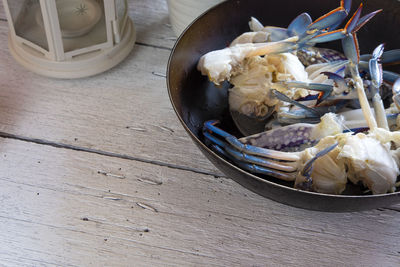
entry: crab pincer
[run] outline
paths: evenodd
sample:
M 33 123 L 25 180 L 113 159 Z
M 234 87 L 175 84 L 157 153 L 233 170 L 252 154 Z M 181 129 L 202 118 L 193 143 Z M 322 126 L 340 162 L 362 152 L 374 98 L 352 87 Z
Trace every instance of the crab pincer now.
M 372 82 L 370 88 L 371 88 L 372 98 L 373 105 L 378 127 L 385 128 L 383 129 L 389 130 L 388 122 L 387 122 L 385 110 L 383 102 L 379 93 L 379 88 L 381 87 L 383 80 L 382 65 L 378 62 L 383 53 L 384 47 L 383 43 L 375 48 L 372 54 L 372 58 L 369 61 L 369 68 Z
M 360 17 L 363 4 L 361 3 L 358 9 L 347 23 L 343 29 L 339 30 L 326 34 L 321 35 L 320 37 L 316 37 L 316 39 L 322 38 L 324 41 L 326 37 L 332 37 L 343 36 L 342 41 L 342 46 L 346 57 L 348 58 L 349 62 L 347 66 L 349 69 L 354 81 L 361 107 L 370 129 L 374 129 L 377 127 L 377 123 L 373 115 L 369 106 L 368 100 L 365 93 L 362 80 L 359 74 L 358 66 L 360 57 L 359 51 L 359 47 L 357 38 L 356 33 L 359 29 L 381 10 L 377 10 L 362 17 Z

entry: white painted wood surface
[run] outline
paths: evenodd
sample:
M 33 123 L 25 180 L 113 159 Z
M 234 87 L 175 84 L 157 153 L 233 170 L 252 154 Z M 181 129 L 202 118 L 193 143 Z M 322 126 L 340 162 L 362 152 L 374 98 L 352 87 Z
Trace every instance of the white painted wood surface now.
M 173 33 L 168 24 L 166 0 L 131 0 L 130 13 L 138 30 L 138 42 L 128 59 L 112 70 L 92 78 L 69 81 L 44 78 L 24 70 L 10 57 L 6 43 L 7 27 L 1 6 L 0 14 L 0 232 L 0 265 L 11 266 L 272 266 L 276 265 L 307 266 L 400 266 L 400 205 L 377 210 L 353 213 L 326 213 L 303 210 L 286 206 L 258 196 L 226 178 L 203 157 L 179 124 L 167 97 L 165 78 L 156 74 L 165 74 L 168 57 L 174 42 Z

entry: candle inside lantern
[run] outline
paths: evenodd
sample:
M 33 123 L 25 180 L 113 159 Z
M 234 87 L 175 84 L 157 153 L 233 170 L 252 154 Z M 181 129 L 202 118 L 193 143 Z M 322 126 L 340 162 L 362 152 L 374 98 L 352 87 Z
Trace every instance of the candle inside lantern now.
M 61 30 L 62 36 L 66 38 L 77 37 L 81 36 L 87 33 L 92 30 L 94 26 L 98 23 L 102 16 L 102 10 L 100 6 L 97 1 L 91 0 L 71 0 L 67 1 L 63 0 L 58 0 L 56 1 L 58 17 Z M 37 23 L 43 27 L 43 18 L 39 9 L 36 14 L 36 19 Z

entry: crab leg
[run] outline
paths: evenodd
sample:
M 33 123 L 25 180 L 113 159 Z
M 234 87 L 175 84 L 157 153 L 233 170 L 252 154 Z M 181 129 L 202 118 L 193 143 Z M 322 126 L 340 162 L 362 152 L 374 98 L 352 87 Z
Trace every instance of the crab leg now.
M 336 118 L 334 115 L 326 116 L 327 120 L 321 124 L 309 124 L 301 123 L 294 125 L 287 126 L 239 139 L 214 125 L 219 122 L 215 120 L 204 122 L 203 133 L 207 143 L 218 153 L 223 155 L 232 161 L 240 167 L 251 172 L 269 175 L 287 181 L 292 181 L 297 180 L 298 175 L 310 177 L 313 163 L 317 159 L 325 155 L 337 145 L 322 149 L 321 151 L 306 152 L 306 150 L 299 152 L 288 152 L 278 151 L 281 149 L 299 149 L 302 145 L 311 146 L 317 143 L 321 137 L 333 131 L 343 131 L 334 127 L 326 132 L 324 124 L 334 122 L 330 120 Z M 308 162 L 303 166 L 302 158 L 309 153 L 314 154 Z
M 351 74 L 354 80 L 360 104 L 361 107 L 369 128 L 373 130 L 377 127 L 377 123 L 371 111 L 368 100 L 365 93 L 362 80 L 359 74 L 358 68 L 359 58 L 359 48 L 356 33 L 356 31 L 362 27 L 372 16 L 376 14 L 379 10 L 360 18 L 362 7 L 362 3 L 359 8 L 348 22 L 344 28 L 344 32 L 346 35 L 346 37 L 342 39 L 342 44 L 344 52 L 346 56 L 349 60 L 348 66 Z
M 384 51 L 381 57 L 380 62 L 385 65 L 386 64 L 390 65 L 394 64 L 398 64 L 400 61 L 400 49 L 396 49 L 392 50 Z M 372 57 L 372 55 L 370 54 L 364 54 L 360 56 L 360 61 L 368 62 Z
M 244 169 L 248 170 L 252 172 L 266 174 L 287 181 L 293 181 L 295 178 L 296 172 L 298 168 L 297 163 L 300 158 L 298 153 L 281 152 L 245 144 L 241 143 L 238 139 L 219 128 L 214 125 L 218 121 L 209 121 L 204 124 L 203 134 L 207 140 L 211 142 L 213 147 L 218 153 L 222 154 Z M 220 137 L 225 138 L 222 140 L 212 134 L 215 134 Z
M 255 173 L 273 176 L 273 177 L 286 181 L 294 181 L 296 178 L 296 174 L 295 172 L 289 173 L 281 172 L 271 169 L 253 164 L 242 162 L 234 158 L 220 147 L 217 145 L 213 145 L 213 148 L 219 153 L 230 159 L 241 168 L 250 172 Z
M 287 29 L 288 35 L 291 36 L 298 36 L 304 33 L 309 25 L 312 23 L 312 20 L 309 14 L 305 13 L 302 13 L 293 20 L 289 25 Z
M 308 83 L 302 82 L 293 81 L 289 82 L 285 82 L 284 84 L 289 87 L 302 88 L 310 90 L 319 91 L 320 93 L 318 96 L 317 101 L 317 105 L 329 97 L 333 91 L 333 87 L 332 85 L 316 83 Z
M 388 71 L 383 70 L 382 73 L 383 71 L 383 79 L 388 82 L 390 83 L 394 83 L 399 77 L 400 79 L 400 75 L 399 74 L 394 72 Z
M 359 75 L 357 64 L 354 63 L 354 59 L 350 59 L 349 68 L 352 76 L 354 80 L 361 108 L 363 111 L 364 116 L 367 122 L 368 127 L 373 130 L 377 127 L 377 123 L 374 116 L 372 112 L 366 95 L 364 90 L 362 78 Z M 358 45 L 357 40 L 354 35 L 350 35 L 342 41 L 343 45 L 346 55 L 350 53 L 355 53 L 357 58 Z
M 312 186 L 313 181 L 311 175 L 314 165 L 315 161 L 319 158 L 323 157 L 324 156 L 337 147 L 338 143 L 334 143 L 336 144 L 331 145 L 320 151 L 312 158 L 307 162 L 305 163 L 304 167 L 299 173 L 296 179 L 296 182 L 295 187 L 300 189 L 309 190 L 313 187 Z M 302 182 L 297 182 L 300 181 Z
M 209 131 L 216 134 L 221 137 L 234 148 L 238 151 L 257 156 L 261 156 L 272 159 L 290 161 L 295 161 L 299 160 L 299 153 L 293 152 L 283 152 L 264 148 L 242 143 L 235 137 L 219 128 L 214 125 L 219 122 L 215 120 L 205 122 L 203 134 L 207 137 L 209 137 Z
M 291 162 L 285 163 L 287 162 L 279 162 L 256 156 L 252 155 L 249 153 L 245 153 L 242 151 L 234 149 L 237 148 L 233 146 L 228 142 L 226 142 L 214 136 L 208 132 L 204 132 L 204 135 L 206 138 L 214 143 L 214 145 L 218 145 L 219 147 L 224 149 L 230 156 L 230 157 L 243 162 L 247 162 L 252 164 L 256 164 L 261 166 L 283 171 L 288 172 L 292 172 L 297 169 L 295 164 L 290 164 Z
M 271 54 L 277 54 L 286 52 L 294 50 L 298 49 L 297 48 L 296 42 L 299 40 L 299 36 L 293 36 L 281 41 L 274 42 L 260 43 L 253 44 L 253 49 L 248 52 L 245 57 L 260 56 Z
M 293 100 L 284 94 L 279 92 L 280 91 L 272 90 L 272 92 L 279 100 L 290 103 L 297 106 L 310 113 L 314 117 L 320 117 L 321 114 L 316 110 L 307 106 L 304 105 L 297 101 Z
M 381 56 L 383 52 L 384 47 L 383 43 L 373 50 L 372 58 L 369 62 L 369 67 L 372 79 L 371 89 L 372 93 L 372 100 L 377 121 L 378 127 L 385 128 L 383 129 L 389 130 L 388 123 L 387 121 L 384 107 L 383 102 L 379 93 L 379 89 L 382 84 L 382 66 L 377 62 Z

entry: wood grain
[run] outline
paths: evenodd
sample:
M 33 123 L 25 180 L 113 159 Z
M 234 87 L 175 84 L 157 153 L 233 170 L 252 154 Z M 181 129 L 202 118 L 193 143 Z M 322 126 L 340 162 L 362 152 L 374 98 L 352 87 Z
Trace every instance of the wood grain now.
M 129 13 L 135 24 L 137 31 L 137 42 L 141 44 L 170 49 L 172 48 L 177 38 L 173 32 L 169 21 L 167 3 L 166 5 L 166 0 L 156 0 L 148 1 L 138 0 L 140 1 L 133 0 L 129 0 Z
M 1 262 L 22 263 L 27 265 L 98 266 L 147 266 L 151 265 L 186 266 L 202 265 L 211 266 L 259 266 L 279 264 L 298 266 L 311 264 L 322 265 L 374 266 L 378 265 L 395 266 L 399 261 L 400 234 L 398 228 L 400 221 L 399 212 L 389 209 L 355 213 L 326 213 L 306 211 L 279 204 L 249 192 L 230 180 L 159 166 L 66 149 L 62 149 L 9 139 L 0 139 L 3 170 L 0 176 L 2 191 L 0 214 L 0 235 L 3 240 L 0 255 Z
M 63 144 L 72 145 L 127 155 L 135 155 L 146 160 L 150 160 L 216 174 L 220 174 L 199 152 L 179 123 L 168 98 L 165 78 L 152 73 L 166 73 L 166 66 L 170 51 L 142 45 L 137 45 L 127 59 L 117 67 L 103 74 L 88 78 L 75 80 L 61 80 L 42 77 L 27 71 L 17 64 L 8 52 L 6 41 L 7 24 L 0 21 L 0 86 L 0 131 L 32 138 L 40 138 Z
M 89 78 L 69 81 L 50 79 L 26 71 L 13 60 L 7 49 L 7 27 L 2 6 L 0 6 L 0 236 L 0 265 L 11 266 L 334 266 L 400 266 L 400 205 L 377 210 L 353 213 L 323 213 L 292 208 L 258 196 L 226 178 L 207 161 L 193 144 L 179 123 L 168 100 L 165 78 L 166 65 L 174 40 L 168 21 L 166 0 L 131 0 L 129 15 L 134 19 L 138 35 L 138 42 L 130 56 L 120 65 L 106 73 Z

